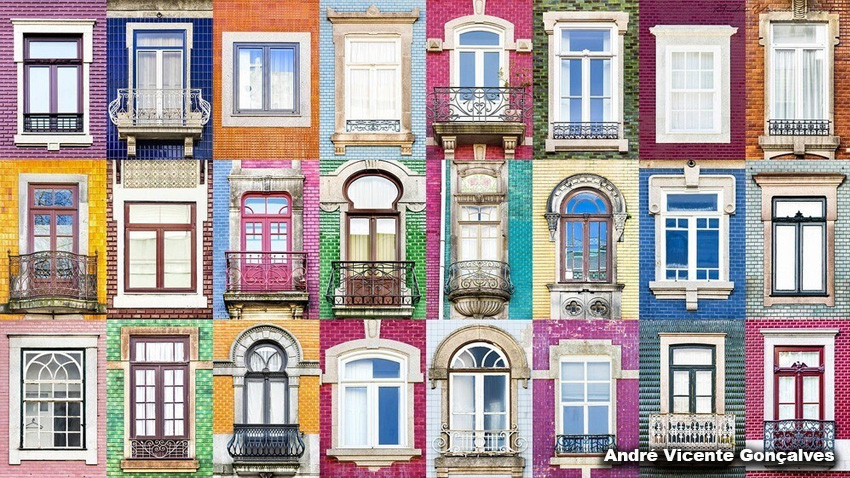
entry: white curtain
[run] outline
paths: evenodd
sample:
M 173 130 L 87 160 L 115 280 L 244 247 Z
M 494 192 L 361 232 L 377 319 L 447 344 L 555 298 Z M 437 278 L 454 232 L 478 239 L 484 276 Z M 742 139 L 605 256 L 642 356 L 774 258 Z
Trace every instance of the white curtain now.
M 795 54 L 794 50 L 774 50 L 774 88 L 773 93 L 774 95 L 772 119 L 794 119 L 796 115 L 795 109 L 796 103 L 795 68 Z
M 186 288 L 191 287 L 191 265 L 192 261 L 191 252 L 191 233 L 188 231 L 165 231 L 163 241 L 164 254 L 163 277 L 163 285 L 167 288 Z
M 156 288 L 156 231 L 129 231 L 129 236 L 128 267 L 129 271 L 128 282 L 128 287 L 133 288 Z
M 800 246 L 803 253 L 802 264 L 802 280 L 801 289 L 805 291 L 819 291 L 824 289 L 823 278 L 824 280 L 824 245 L 823 240 L 824 234 L 823 225 L 815 225 L 802 225 L 802 243 Z
M 191 206 L 183 204 L 132 204 L 129 209 L 130 215 L 129 222 L 136 224 L 148 224 L 152 223 L 175 224 L 188 224 L 191 219 Z
M 796 414 L 795 408 L 796 396 L 796 382 L 794 377 L 788 376 L 782 376 L 778 378 L 778 397 L 775 398 L 779 403 L 777 420 L 794 419 Z
M 796 289 L 796 282 L 797 272 L 796 268 L 797 246 L 796 226 L 792 225 L 778 225 L 774 227 L 774 257 L 773 264 L 775 281 L 774 285 L 774 289 L 780 291 L 792 291 Z
M 246 415 L 245 419 L 247 424 L 263 424 L 264 399 L 263 379 L 258 380 L 254 379 L 250 379 L 245 381 L 245 385 L 247 390 Z
M 346 380 L 370 380 L 373 376 L 373 364 L 371 359 L 362 359 L 349 362 L 345 365 L 344 376 Z
M 263 58 L 262 49 L 253 49 L 243 48 L 239 50 L 239 92 L 238 96 L 239 102 L 238 108 L 245 110 L 258 110 L 263 108 Z
M 348 187 L 347 193 L 352 202 L 354 207 L 358 209 L 392 209 L 394 201 L 398 195 L 398 188 L 392 181 L 380 176 L 363 176 L 352 182 Z
M 286 396 L 288 392 L 287 390 L 285 381 L 281 380 L 271 380 L 270 385 L 269 419 L 271 424 L 284 424 L 287 422 L 286 417 Z
M 824 119 L 823 104 L 823 50 L 803 50 L 803 77 L 802 81 L 803 93 L 803 119 Z
M 820 414 L 820 377 L 816 376 L 805 376 L 803 379 L 803 419 L 810 419 L 817 420 L 821 419 Z
M 272 110 L 294 109 L 294 63 L 295 59 L 294 50 L 288 49 L 270 49 L 270 106 Z
M 371 119 L 372 117 L 370 110 L 370 72 L 368 68 L 360 67 L 357 68 L 353 67 L 348 70 L 349 84 L 349 88 L 346 93 L 349 98 L 350 109 L 348 113 L 349 119 Z
M 344 390 L 344 407 L 345 411 L 344 420 L 345 424 L 343 430 L 342 436 L 343 446 L 367 446 L 369 430 L 368 423 L 367 396 L 367 387 L 346 387 Z
M 348 45 L 348 83 L 349 110 L 348 114 L 350 119 L 399 119 L 398 90 L 398 72 L 399 66 L 398 55 L 398 43 L 394 41 L 351 41 Z

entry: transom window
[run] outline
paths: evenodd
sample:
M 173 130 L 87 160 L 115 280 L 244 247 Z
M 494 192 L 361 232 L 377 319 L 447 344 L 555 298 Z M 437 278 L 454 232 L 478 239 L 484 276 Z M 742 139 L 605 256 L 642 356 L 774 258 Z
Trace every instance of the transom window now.
M 826 198 L 773 198 L 773 293 L 778 295 L 787 294 L 826 294 Z
M 612 211 L 608 200 L 596 192 L 586 189 L 580 189 L 571 193 L 563 202 L 561 211 L 562 259 L 561 282 L 610 282 L 610 233 L 612 222 Z
M 692 413 L 707 414 L 714 413 L 715 393 L 715 346 L 688 345 L 670 346 L 670 364 L 669 368 L 670 378 L 670 400 L 672 413 Z
M 68 36 L 26 35 L 24 39 L 24 132 L 33 133 L 63 133 L 83 131 L 82 68 L 82 36 Z
M 127 202 L 125 208 L 125 291 L 152 291 L 157 290 L 180 291 L 195 291 L 195 203 L 167 203 Z
M 52 251 L 77 252 L 78 204 L 78 189 L 77 185 L 29 184 L 29 214 L 30 218 L 29 229 L 30 233 L 29 246 L 31 252 Z
M 401 44 L 398 36 L 346 36 L 345 62 L 347 85 L 346 100 L 346 120 L 401 120 Z
M 455 50 L 456 71 L 454 81 L 455 86 L 474 88 L 475 87 L 501 87 L 501 80 L 507 75 L 504 71 L 503 36 L 501 32 L 474 27 L 476 28 L 462 30 L 457 36 L 457 46 Z
M 560 364 L 560 433 L 566 435 L 605 435 L 612 434 L 612 392 L 611 361 L 606 357 L 562 357 Z
M 615 25 L 608 23 L 599 24 L 559 25 L 556 31 L 557 41 L 556 48 L 557 76 L 555 80 L 558 87 L 558 106 L 556 121 L 560 122 L 581 123 L 614 122 L 618 121 L 614 100 L 614 96 L 619 87 L 619 82 L 616 70 L 616 58 L 618 54 L 618 36 Z
M 245 376 L 245 423 L 252 424 L 289 424 L 289 400 L 288 377 L 285 371 L 287 364 L 287 356 L 277 345 L 269 343 L 260 343 L 249 350 L 246 355 L 246 363 L 248 370 Z
M 501 433 L 509 428 L 510 419 L 509 408 L 510 380 L 509 363 L 503 352 L 490 343 L 476 342 L 465 346 L 456 352 L 451 361 L 449 389 L 450 393 L 450 428 L 454 431 L 451 436 L 451 448 L 460 451 L 482 450 L 487 451 L 497 451 L 507 446 L 507 434 Z
M 405 446 L 407 415 L 407 384 L 403 371 L 407 370 L 404 359 L 389 355 L 378 355 L 340 360 L 341 418 L 340 441 L 342 447 L 354 448 L 399 447 Z
M 236 83 L 234 104 L 237 113 L 250 113 L 267 112 L 297 114 L 299 102 L 299 70 L 299 43 L 235 43 L 235 73 Z
M 828 38 L 826 24 L 783 23 L 773 23 L 771 27 L 771 54 L 770 63 L 772 83 L 771 100 L 771 119 L 827 119 L 826 90 L 830 76 L 827 71 L 826 51 Z
M 131 337 L 130 349 L 131 410 L 131 438 L 160 439 L 189 438 L 189 425 L 186 417 L 188 397 L 188 355 L 189 341 L 187 337 Z
M 23 349 L 22 353 L 23 367 L 23 400 L 22 449 L 84 449 L 84 427 L 83 420 L 85 403 L 83 395 L 85 350 L 43 350 Z
M 720 280 L 724 278 L 721 272 L 722 256 L 721 237 L 725 237 L 725 224 L 722 220 L 723 214 L 720 208 L 722 201 L 721 192 L 665 192 L 661 221 L 663 221 L 662 272 L 664 280 L 681 281 L 707 281 Z
M 458 259 L 461 261 L 482 260 L 501 261 L 501 240 L 502 234 L 500 228 L 499 205 L 464 205 L 459 208 L 460 215 L 459 222 L 460 237 Z
M 775 416 L 777 420 L 823 420 L 823 399 L 824 377 L 823 346 L 809 346 L 807 347 L 776 347 L 774 360 L 775 394 Z
M 667 128 L 669 132 L 715 132 L 719 130 L 720 104 L 720 51 L 719 47 L 713 49 L 677 47 L 668 48 L 670 72 L 667 104 L 669 108 Z

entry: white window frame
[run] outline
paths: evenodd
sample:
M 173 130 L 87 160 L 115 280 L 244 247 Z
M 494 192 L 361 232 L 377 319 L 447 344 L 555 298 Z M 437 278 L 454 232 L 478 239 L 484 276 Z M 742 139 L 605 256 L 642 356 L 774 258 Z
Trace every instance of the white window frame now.
M 729 230 L 728 217 L 721 210 L 724 203 L 723 190 L 711 188 L 701 189 L 697 191 L 673 188 L 662 190 L 662 209 L 656 221 L 656 254 L 658 258 L 656 270 L 656 281 L 671 281 L 666 276 L 666 219 L 688 219 L 688 277 L 685 281 L 692 282 L 704 282 L 727 281 L 729 276 L 728 258 L 729 238 Z M 719 279 L 714 280 L 706 279 L 697 279 L 696 275 L 697 251 L 697 226 L 695 221 L 699 218 L 719 218 L 719 249 L 718 253 Z M 668 212 L 667 207 L 667 197 L 672 194 L 716 194 L 718 198 L 716 211 L 698 211 Z M 677 279 L 671 279 L 675 282 L 682 282 Z
M 407 401 L 409 388 L 406 373 L 408 366 L 406 357 L 386 351 L 379 352 L 357 353 L 345 355 L 339 358 L 339 410 L 340 416 L 338 438 L 341 448 L 352 449 L 403 449 L 408 447 L 407 438 Z M 347 413 L 345 409 L 345 402 L 346 390 L 350 387 L 365 387 L 367 391 L 367 408 L 369 415 L 367 420 L 369 429 L 367 435 L 369 442 L 366 446 L 358 446 L 344 443 Z M 378 444 L 379 429 L 377 409 L 378 405 L 378 396 L 377 389 L 381 386 L 396 386 L 400 389 L 399 400 L 399 445 L 382 445 Z M 373 378 L 369 381 L 349 380 L 345 378 L 345 368 L 348 363 L 363 359 L 380 359 L 392 361 L 400 365 L 399 379 L 377 379 Z
M 345 36 L 345 120 L 402 120 L 402 91 L 403 87 L 401 73 L 403 60 L 402 59 L 401 39 L 400 35 L 394 34 L 367 35 L 351 34 Z M 351 91 L 351 71 L 353 67 L 359 69 L 368 67 L 370 74 L 370 83 L 375 86 L 376 82 L 372 81 L 375 71 L 382 70 L 394 69 L 396 78 L 396 95 L 395 102 L 396 110 L 392 118 L 375 117 L 376 111 L 377 93 L 370 98 L 370 118 L 352 118 L 351 107 L 352 96 Z M 352 41 L 371 43 L 393 43 L 396 50 L 396 63 L 366 64 L 352 64 L 350 57 Z
M 509 62 L 506 57 L 505 40 L 505 30 L 490 26 L 475 24 L 471 24 L 455 29 L 454 34 L 455 47 L 451 54 L 451 86 L 457 87 L 460 86 L 460 53 L 465 52 L 470 52 L 475 53 L 476 67 L 476 79 L 483 79 L 484 71 L 484 64 L 483 60 L 485 52 L 495 52 L 499 53 L 500 63 L 499 62 L 500 82 L 499 86 L 503 86 L 504 82 L 509 81 Z M 459 35 L 473 31 L 484 31 L 497 34 L 499 37 L 499 45 L 495 46 L 477 45 L 461 45 Z M 476 85 L 476 87 L 483 87 L 483 85 Z
M 9 465 L 20 465 L 22 461 L 84 461 L 88 465 L 96 465 L 98 461 L 98 409 L 102 407 L 98 394 L 98 335 L 24 335 L 9 334 L 9 389 Z M 21 440 L 22 396 L 22 349 L 37 349 L 48 351 L 58 348 L 85 349 L 85 362 L 83 366 L 86 379 L 84 384 L 83 395 L 84 409 L 83 424 L 85 431 L 85 439 L 83 449 L 47 449 L 43 450 L 33 449 L 20 449 Z
M 796 87 L 795 96 L 798 100 L 795 106 L 797 110 L 794 114 L 794 118 L 788 119 L 803 119 L 801 111 L 803 94 L 802 69 L 802 50 L 821 49 L 824 53 L 822 78 L 823 80 L 822 108 L 823 114 L 821 120 L 832 120 L 829 106 L 832 93 L 831 84 L 833 80 L 829 63 L 832 56 L 830 52 L 829 24 L 823 22 L 805 22 L 804 26 L 814 26 L 821 30 L 825 30 L 823 34 L 824 42 L 819 48 L 801 44 L 784 44 L 780 47 L 774 42 L 774 28 L 778 25 L 789 24 L 785 22 L 770 22 L 769 29 L 768 67 L 770 70 L 769 81 L 767 85 L 770 100 L 767 106 L 769 113 L 767 120 L 776 119 L 774 109 L 776 97 L 775 83 L 776 77 L 773 73 L 776 63 L 776 50 L 794 49 L 795 53 L 795 79 Z
M 555 435 L 565 434 L 563 419 L 563 408 L 566 406 L 582 406 L 585 412 L 584 419 L 584 428 L 583 435 L 590 435 L 588 428 L 589 418 L 587 414 L 587 408 L 591 405 L 604 403 L 602 402 L 592 402 L 585 400 L 580 402 L 576 401 L 564 401 L 562 394 L 562 385 L 565 383 L 582 383 L 586 385 L 590 383 L 603 383 L 600 381 L 588 381 L 585 374 L 585 379 L 581 381 L 573 380 L 564 380 L 562 373 L 562 365 L 565 363 L 582 363 L 587 373 L 587 362 L 604 362 L 608 364 L 609 370 L 609 378 L 608 382 L 609 386 L 608 417 L 608 434 L 616 436 L 616 430 L 614 430 L 614 418 L 616 404 L 615 399 L 616 395 L 613 390 L 616 385 L 616 379 L 613 374 L 613 366 L 611 357 L 606 355 L 590 356 L 592 355 L 579 356 L 561 355 L 558 362 L 559 366 L 557 373 L 558 378 L 556 381 L 556 426 Z
M 684 134 L 718 134 L 721 129 L 721 90 L 720 86 L 721 80 L 720 56 L 721 52 L 719 47 L 675 46 L 670 46 L 667 51 L 667 64 L 671 66 L 667 71 L 668 83 L 666 109 L 665 113 L 666 119 L 665 131 L 669 133 Z M 714 128 L 705 130 L 699 129 L 694 130 L 684 129 L 674 129 L 672 122 L 672 95 L 677 92 L 702 94 L 709 92 L 713 94 L 713 122 Z M 711 53 L 713 58 L 712 67 L 714 88 L 710 90 L 695 89 L 691 90 L 686 88 L 679 90 L 674 90 L 672 78 L 673 74 L 672 59 L 674 53 Z
M 490 260 L 488 259 L 481 259 L 482 245 L 482 227 L 496 226 L 497 234 L 495 238 L 497 241 L 496 248 L 497 258 L 491 260 L 498 261 L 502 261 L 504 257 L 503 251 L 504 233 L 501 218 L 502 211 L 499 203 L 478 203 L 474 204 L 464 203 L 458 204 L 458 216 L 457 225 L 458 229 L 457 258 L 458 261 L 467 260 Z M 462 219 L 464 209 L 470 207 L 491 207 L 495 208 L 494 214 L 496 219 L 484 220 L 466 220 Z M 464 239 L 475 239 L 477 249 L 474 254 L 478 256 L 478 259 L 461 259 L 465 256 L 464 245 Z M 463 236 L 463 226 L 473 227 L 477 229 L 477 234 L 472 237 L 467 237 Z
M 135 71 L 136 60 L 135 37 L 135 31 L 178 30 L 184 30 L 185 32 L 182 58 L 183 62 L 183 88 L 187 89 L 191 88 L 191 61 L 193 45 L 193 24 L 188 22 L 184 23 L 144 23 L 128 22 L 126 25 L 126 47 L 128 50 L 128 88 L 136 88 L 135 83 L 136 76 Z M 161 70 L 161 54 L 162 50 L 169 49 L 164 47 L 157 51 L 157 63 L 160 72 Z M 159 75 L 158 82 L 161 82 L 161 75 Z
M 17 72 L 17 129 L 13 139 L 16 146 L 46 147 L 50 151 L 58 151 L 64 146 L 85 147 L 93 145 L 93 136 L 90 132 L 91 115 L 90 92 L 90 70 L 93 59 L 93 33 L 96 19 L 12 19 L 13 29 L 13 56 Z M 25 101 L 24 70 L 24 37 L 33 34 L 81 35 L 82 39 L 82 81 L 80 88 L 82 97 L 83 129 L 82 133 L 24 133 L 24 105 Z

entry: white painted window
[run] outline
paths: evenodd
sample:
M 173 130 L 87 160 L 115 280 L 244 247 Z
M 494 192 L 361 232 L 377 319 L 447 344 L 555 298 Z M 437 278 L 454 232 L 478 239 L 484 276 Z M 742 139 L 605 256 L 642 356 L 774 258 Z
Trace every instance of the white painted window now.
M 386 353 L 379 354 L 361 354 L 340 359 L 340 446 L 346 448 L 406 447 L 407 399 L 408 399 L 406 378 L 407 368 L 404 358 Z
M 84 449 L 83 439 L 84 377 L 84 350 L 61 350 L 25 349 L 23 353 L 23 436 L 22 447 L 28 449 Z
M 459 230 L 460 234 L 458 260 L 463 261 L 484 260 L 501 261 L 501 241 L 502 235 L 499 217 L 499 209 L 497 205 L 471 205 L 460 207 Z
M 619 43 L 617 27 L 612 21 L 600 23 L 558 24 L 555 30 L 555 46 L 554 51 L 556 64 L 554 81 L 557 86 L 558 98 L 558 106 L 554 113 L 555 122 L 574 123 L 619 122 L 618 98 L 620 94 L 619 51 Z
M 670 47 L 668 51 L 669 76 L 670 75 L 667 104 L 668 132 L 717 132 L 720 128 L 720 85 L 719 48 L 691 47 Z
M 559 434 L 577 436 L 613 434 L 612 419 L 612 389 L 611 362 L 609 357 L 593 357 L 567 356 L 560 359 L 559 407 L 558 412 Z
M 503 34 L 501 30 L 476 25 L 460 30 L 456 34 L 456 47 L 454 51 L 454 60 L 455 64 L 453 82 L 454 86 L 465 87 L 500 87 L 507 76 L 505 69 Z
M 346 95 L 346 120 L 401 120 L 401 40 L 396 36 L 348 36 L 345 41 Z
M 783 23 L 771 24 L 770 65 L 771 85 L 770 120 L 828 120 L 827 91 L 830 79 L 827 58 L 827 24 Z

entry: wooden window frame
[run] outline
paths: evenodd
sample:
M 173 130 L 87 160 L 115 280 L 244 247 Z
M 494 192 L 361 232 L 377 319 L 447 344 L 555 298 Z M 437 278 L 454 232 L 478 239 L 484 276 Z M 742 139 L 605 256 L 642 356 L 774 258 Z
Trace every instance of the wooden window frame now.
M 370 218 L 370 250 L 369 255 L 372 260 L 363 262 L 376 262 L 374 259 L 376 252 L 375 233 L 374 235 L 376 219 L 393 218 L 396 222 L 396 242 L 395 246 L 396 254 L 394 261 L 399 261 L 401 254 L 401 236 L 402 232 L 401 215 L 398 209 L 398 203 L 403 194 L 403 187 L 400 181 L 391 175 L 380 171 L 368 171 L 355 175 L 346 180 L 343 186 L 343 194 L 349 205 L 346 215 L 346 228 L 345 232 L 346 236 L 346 247 L 345 256 L 348 261 L 351 253 L 351 242 L 349 239 L 350 229 L 350 222 L 352 218 Z M 398 193 L 392 204 L 392 209 L 358 209 L 348 195 L 349 186 L 355 181 L 366 176 L 376 176 L 384 178 L 394 183 L 398 191 Z
M 674 412 L 675 406 L 675 394 L 674 375 L 676 371 L 689 371 L 689 390 L 688 394 L 689 400 L 689 414 L 696 414 L 696 388 L 695 372 L 709 370 L 712 372 L 711 385 L 711 400 L 712 414 L 716 413 L 717 387 L 716 388 L 717 372 L 717 349 L 715 345 L 703 344 L 678 343 L 672 344 L 668 347 L 669 358 L 668 367 L 668 389 L 669 398 L 668 407 L 671 413 L 686 413 L 684 412 Z M 674 361 L 674 351 L 677 349 L 695 349 L 695 348 L 712 350 L 712 365 L 708 366 L 704 365 L 676 365 Z
M 197 291 L 197 276 L 196 211 L 196 204 L 192 202 L 165 202 L 143 201 L 126 201 L 124 205 L 124 292 L 166 292 L 193 293 Z M 163 269 L 164 261 L 164 241 L 163 236 L 165 231 L 186 231 L 191 232 L 191 259 L 191 286 L 187 288 L 167 288 L 163 287 L 164 279 Z M 133 288 L 129 287 L 130 271 L 130 233 L 136 231 L 156 231 L 157 244 L 156 261 L 156 276 L 157 288 Z M 166 205 L 190 205 L 190 222 L 185 224 L 130 223 L 130 206 L 143 204 Z
M 612 242 L 611 237 L 613 226 L 613 207 L 608 197 L 593 188 L 579 188 L 572 191 L 561 203 L 560 221 L 561 246 L 559 252 L 561 265 L 559 273 L 561 283 L 584 283 L 588 282 L 605 284 L 613 282 L 612 260 Z M 589 264 L 588 258 L 589 250 L 589 224 L 591 222 L 604 222 L 606 226 L 606 280 L 588 280 Z M 567 242 L 567 223 L 581 222 L 583 226 L 583 249 L 582 264 L 583 278 L 579 280 L 566 278 L 567 258 L 566 252 Z M 567 214 L 566 209 L 569 202 L 573 197 L 582 193 L 590 193 L 603 200 L 608 208 L 608 214 Z
M 155 439 L 172 440 L 190 440 L 190 429 L 193 425 L 190 420 L 190 395 L 189 391 L 191 380 L 189 364 L 190 360 L 190 338 L 186 336 L 164 336 L 130 336 L 130 364 L 129 369 L 130 379 L 130 426 L 129 435 L 131 439 L 140 439 L 151 440 Z M 163 390 L 164 386 L 163 373 L 166 370 L 182 370 L 184 374 L 183 392 L 184 424 L 182 435 L 164 436 L 164 398 Z M 156 433 L 152 436 L 147 435 L 138 436 L 136 432 L 136 384 L 135 371 L 140 370 L 151 370 L 155 370 L 156 378 L 155 395 L 155 423 Z M 184 362 L 136 362 L 136 346 L 137 342 L 170 342 L 175 343 L 182 342 L 184 347 Z
M 264 228 L 262 234 L 262 252 L 270 252 L 270 245 L 267 240 L 267 236 L 271 234 L 268 227 L 271 221 L 284 222 L 287 224 L 287 251 L 292 251 L 293 234 L 292 225 L 292 198 L 290 194 L 285 192 L 273 192 L 269 193 L 257 192 L 248 192 L 243 195 L 240 208 L 240 228 L 241 235 L 240 242 L 240 246 L 243 251 L 246 251 L 246 224 L 249 222 L 262 222 Z M 273 197 L 286 199 L 287 203 L 287 213 L 283 214 L 272 214 L 268 213 L 262 214 L 246 214 L 246 200 L 259 197 L 266 199 Z
M 58 115 L 58 84 L 57 73 L 58 67 L 77 67 L 77 111 L 71 114 L 84 115 L 83 98 L 84 94 L 83 61 L 83 40 L 82 35 L 74 35 L 24 34 L 24 71 L 23 75 L 24 115 L 31 114 L 29 100 L 30 93 L 29 80 L 29 73 L 30 67 L 49 67 L 49 100 L 50 106 L 48 115 Z M 30 59 L 30 42 L 44 40 L 70 42 L 76 42 L 77 56 L 73 59 Z M 82 124 L 80 130 L 85 129 Z
M 773 381 L 774 391 L 773 400 L 774 418 L 779 421 L 779 406 L 780 402 L 779 391 L 779 377 L 795 377 L 795 415 L 797 420 L 802 420 L 802 410 L 803 404 L 802 397 L 803 391 L 802 378 L 806 376 L 817 376 L 820 378 L 819 387 L 819 420 L 824 420 L 824 399 L 825 381 L 824 346 L 780 346 L 774 347 L 774 354 Z M 817 368 L 809 366 L 805 368 L 787 367 L 779 367 L 779 353 L 789 351 L 815 351 L 819 352 L 819 360 L 820 364 Z
M 79 184 L 51 183 L 30 183 L 28 186 L 28 206 L 27 210 L 28 218 L 28 232 L 27 243 L 29 252 L 34 252 L 35 227 L 34 220 L 35 216 L 41 214 L 49 214 L 55 219 L 51 221 L 51 246 L 49 250 L 56 251 L 56 243 L 55 218 L 57 214 L 71 212 L 73 213 L 73 252 L 78 254 L 79 242 Z M 36 206 L 34 202 L 35 198 L 34 194 L 36 189 L 71 189 L 74 197 L 74 207 L 50 206 Z

